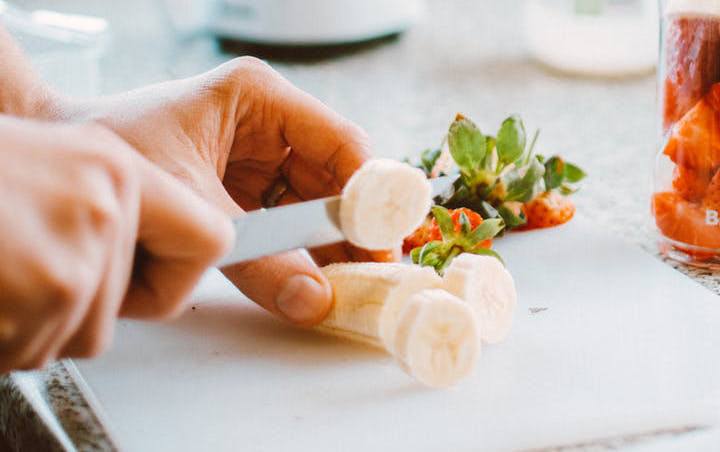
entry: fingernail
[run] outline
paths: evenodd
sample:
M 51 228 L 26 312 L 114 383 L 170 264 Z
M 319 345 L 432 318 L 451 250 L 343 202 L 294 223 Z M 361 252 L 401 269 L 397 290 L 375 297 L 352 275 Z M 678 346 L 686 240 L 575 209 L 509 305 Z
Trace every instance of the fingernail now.
M 330 295 L 329 287 L 306 275 L 296 275 L 287 280 L 284 287 L 276 298 L 276 306 L 290 321 L 302 325 L 311 325 L 321 321 L 328 308 Z

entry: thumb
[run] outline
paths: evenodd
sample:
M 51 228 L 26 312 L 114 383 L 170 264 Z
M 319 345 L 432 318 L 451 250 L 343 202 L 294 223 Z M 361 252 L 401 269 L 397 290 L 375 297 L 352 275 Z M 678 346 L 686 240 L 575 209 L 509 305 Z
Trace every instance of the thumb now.
M 271 312 L 288 320 L 297 326 L 309 327 L 321 322 L 327 315 L 332 304 L 332 292 L 329 282 L 307 255 L 300 251 L 293 251 L 252 261 L 232 265 L 222 269 L 223 273 L 249 298 Z

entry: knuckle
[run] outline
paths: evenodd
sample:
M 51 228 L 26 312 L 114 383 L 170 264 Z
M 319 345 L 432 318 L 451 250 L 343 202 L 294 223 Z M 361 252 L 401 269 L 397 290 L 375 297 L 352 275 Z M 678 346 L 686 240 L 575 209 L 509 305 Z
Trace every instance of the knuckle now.
M 267 63 L 254 57 L 248 56 L 242 56 L 234 59 L 220 66 L 214 74 L 220 82 L 216 85 L 221 91 L 238 92 L 247 92 L 259 87 L 267 88 L 283 80 L 281 76 Z
M 227 63 L 231 73 L 238 73 L 244 75 L 250 73 L 257 73 L 261 74 L 266 73 L 275 73 L 274 69 L 266 62 L 255 57 L 249 56 L 243 56 L 234 59 Z
M 96 271 L 91 270 L 90 266 L 84 263 L 80 263 L 71 266 L 64 263 L 55 266 L 60 268 L 52 269 L 48 271 L 49 304 L 48 309 L 49 313 L 65 313 L 73 311 L 80 305 L 85 303 L 91 296 L 96 278 Z
M 97 228 L 104 230 L 116 228 L 123 220 L 123 208 L 131 200 L 134 187 L 133 174 L 126 159 L 121 156 L 97 155 L 92 157 L 90 168 L 82 173 L 80 182 L 82 201 L 78 207 L 86 210 L 87 215 Z

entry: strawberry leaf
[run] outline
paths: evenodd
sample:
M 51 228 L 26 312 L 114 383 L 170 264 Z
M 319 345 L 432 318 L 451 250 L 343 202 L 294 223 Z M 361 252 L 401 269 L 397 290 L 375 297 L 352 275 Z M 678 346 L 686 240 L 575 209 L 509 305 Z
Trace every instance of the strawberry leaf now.
M 474 249 L 470 252 L 474 254 L 491 256 L 496 258 L 504 265 L 506 264 L 505 263 L 499 254 L 493 250 L 487 248 L 483 248 L 479 247 Z
M 443 207 L 439 206 L 435 206 L 432 208 L 432 212 L 438 224 L 440 231 L 442 235 L 445 240 L 450 240 L 456 237 L 456 234 L 453 221 L 450 214 L 448 210 Z
M 422 247 L 418 256 L 418 260 L 421 266 L 435 266 L 440 260 L 440 254 L 439 252 L 443 245 L 443 242 L 437 241 L 432 241 L 434 242 L 429 242 Z
M 564 184 L 559 187 L 558 191 L 559 191 L 561 195 L 566 196 L 572 195 L 573 194 L 578 191 L 578 188 L 575 188 L 567 184 Z
M 483 164 L 488 151 L 486 138 L 472 121 L 459 114 L 451 126 L 448 135 L 448 144 L 451 155 L 462 171 L 467 172 L 471 174 Z
M 580 181 L 586 177 L 586 173 L 581 169 L 575 165 L 570 163 L 566 162 L 564 166 L 565 178 L 568 183 L 576 183 Z
M 565 179 L 564 164 L 563 160 L 557 156 L 553 156 L 544 163 L 545 170 L 544 179 L 546 190 L 551 190 L 560 187 Z
M 510 208 L 504 203 L 498 207 L 497 211 L 499 215 L 503 220 L 506 225 L 506 229 L 509 230 L 514 228 L 525 224 L 526 220 L 522 214 L 518 215 Z
M 441 148 L 431 148 L 423 151 L 421 155 L 421 168 L 427 175 L 431 174 L 434 167 L 442 152 Z
M 471 248 L 475 247 L 483 241 L 494 238 L 505 226 L 503 219 L 488 219 L 479 224 L 467 237 L 467 241 Z
M 415 264 L 419 264 L 420 260 L 420 254 L 422 250 L 425 247 L 416 247 L 410 252 L 410 256 L 413 263 Z
M 459 223 L 461 227 L 461 233 L 462 235 L 466 235 L 470 233 L 472 229 L 472 226 L 469 219 L 465 213 L 466 212 L 461 212 L 459 219 Z
M 526 134 L 523 122 L 516 116 L 511 116 L 504 121 L 497 136 L 497 141 L 496 145 L 499 162 L 503 167 L 515 162 L 522 157 L 526 147 Z
M 538 159 L 533 158 L 528 166 L 524 168 L 525 172 L 524 175 L 520 176 L 521 172 L 518 168 L 507 173 L 505 183 L 507 188 L 507 192 L 504 201 L 509 201 L 528 202 L 534 198 L 539 192 L 544 191 L 540 185 L 543 181 L 543 177 L 545 172 L 545 167 Z

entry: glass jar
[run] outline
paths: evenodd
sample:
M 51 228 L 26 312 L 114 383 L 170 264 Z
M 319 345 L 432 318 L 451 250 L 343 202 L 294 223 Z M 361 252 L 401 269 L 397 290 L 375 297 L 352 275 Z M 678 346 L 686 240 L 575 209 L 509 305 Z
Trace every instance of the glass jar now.
M 661 23 L 660 58 L 658 77 L 659 116 L 658 125 L 658 149 L 655 172 L 655 185 L 652 200 L 652 209 L 659 238 L 660 249 L 665 255 L 692 265 L 715 267 L 720 266 L 720 16 L 720 0 L 660 0 Z

